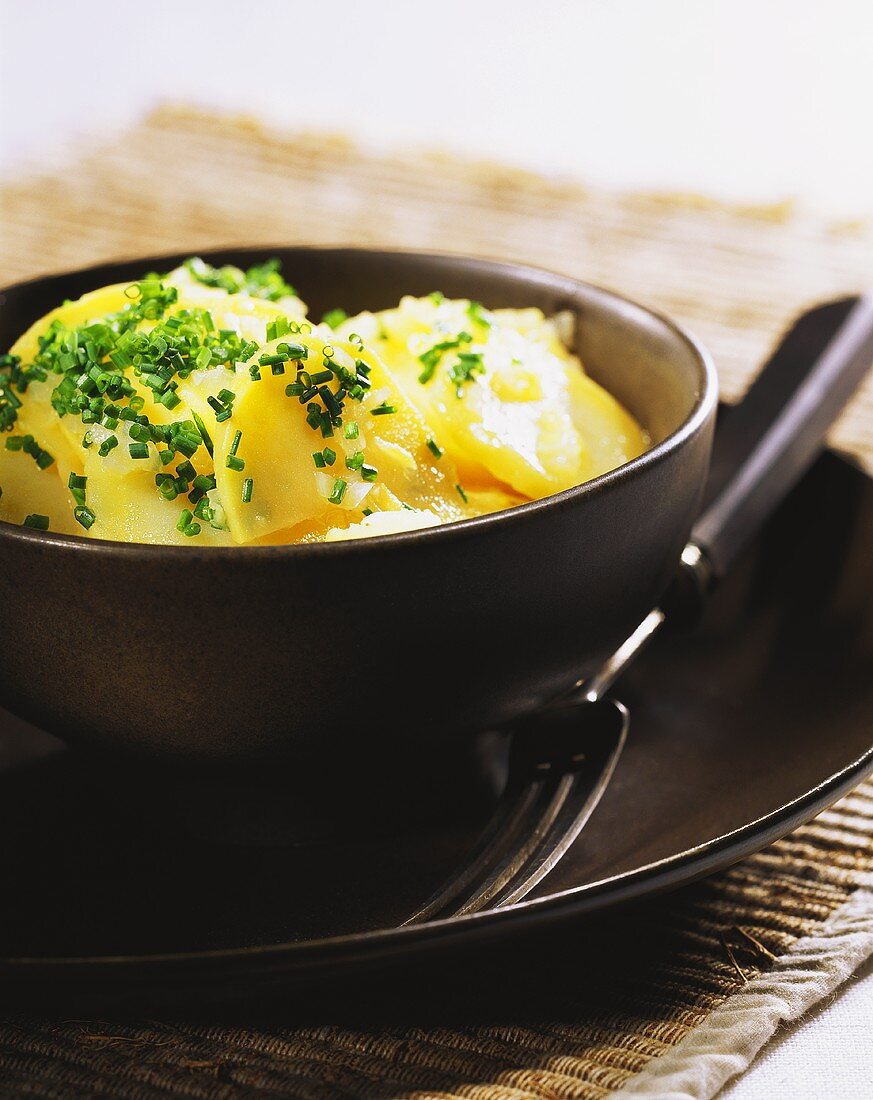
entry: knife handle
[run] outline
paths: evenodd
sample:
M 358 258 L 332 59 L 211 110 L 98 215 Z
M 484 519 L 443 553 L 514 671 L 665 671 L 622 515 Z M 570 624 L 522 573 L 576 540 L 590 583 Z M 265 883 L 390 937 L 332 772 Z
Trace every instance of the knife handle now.
M 713 584 L 721 579 L 785 496 L 794 487 L 824 447 L 826 434 L 873 363 L 873 298 L 865 296 L 832 302 L 803 315 L 779 346 L 741 402 L 728 411 L 724 427 L 719 426 L 705 505 L 683 554 L 680 574 L 664 605 L 669 616 L 691 598 L 698 603 Z

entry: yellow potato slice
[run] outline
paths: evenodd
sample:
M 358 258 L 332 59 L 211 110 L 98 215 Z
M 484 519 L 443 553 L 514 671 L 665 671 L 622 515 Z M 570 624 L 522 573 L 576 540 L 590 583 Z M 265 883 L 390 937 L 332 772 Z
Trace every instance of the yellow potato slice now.
M 497 488 L 489 488 L 487 489 L 470 489 L 466 491 L 470 508 L 473 514 L 478 515 L 490 514 L 515 507 L 520 504 L 526 503 L 528 499 L 505 489 Z
M 261 380 L 251 380 L 247 367 L 237 373 L 232 386 L 236 394 L 233 415 L 215 439 L 215 467 L 218 491 L 233 537 L 240 543 L 264 539 L 276 532 L 309 523 L 314 532 L 332 512 L 352 512 L 361 520 L 364 507 L 386 512 L 407 506 L 433 510 L 442 520 L 461 518 L 465 513 L 451 462 L 439 462 L 427 447 L 428 432 L 420 416 L 405 401 L 391 374 L 371 352 L 332 338 L 329 345 L 322 331 L 284 336 L 260 349 L 252 361 L 274 353 L 281 343 L 302 343 L 308 352 L 303 365 L 311 375 L 323 369 L 325 360 L 354 373 L 356 357 L 369 365 L 371 388 L 360 402 L 347 399 L 342 412 L 343 424 L 326 437 L 307 422 L 307 407 L 285 389 L 297 377 L 292 363 L 278 376 L 267 366 L 260 368 Z M 378 471 L 376 481 L 369 482 L 345 463 L 359 453 Z M 242 471 L 229 468 L 226 461 L 239 431 L 236 456 L 246 463 Z M 312 455 L 327 448 L 335 453 L 334 462 L 318 469 Z M 338 478 L 347 483 L 341 503 L 331 503 L 330 496 Z M 243 486 L 249 478 L 253 483 L 251 502 L 243 501 Z M 372 415 L 379 406 L 395 410 L 384 415 Z M 346 429 L 358 434 L 348 439 Z
M 643 453 L 650 445 L 649 438 L 636 421 L 611 394 L 585 374 L 570 370 L 568 374 L 570 385 L 571 413 L 576 428 L 586 445 L 592 472 L 589 476 L 594 477 L 613 469 Z
M 74 503 L 65 484 L 61 479 L 56 464 L 42 471 L 31 456 L 21 451 L 8 451 L 0 438 L 0 520 L 21 525 L 29 513 L 49 516 L 51 532 L 85 535 L 84 529 L 77 524 L 73 516 Z
M 112 467 L 110 461 L 114 451 L 104 460 L 93 447 L 88 453 L 85 464 L 87 505 L 95 512 L 96 520 L 88 532 L 92 538 L 158 544 L 199 545 L 229 545 L 234 542 L 228 531 L 216 530 L 204 521 L 199 521 L 202 532 L 190 538 L 176 528 L 183 508 L 192 507 L 183 495 L 170 502 L 161 497 L 157 489 L 152 470 L 134 470 L 121 473 Z
M 56 320 L 68 328 L 81 327 L 102 319 L 108 314 L 119 312 L 133 305 L 135 300 L 129 293 L 131 283 L 121 283 L 108 286 L 85 294 L 75 301 L 64 303 L 39 319 L 17 340 L 10 350 L 11 354 L 19 356 L 24 364 L 30 364 L 39 351 L 39 339 Z
M 574 486 L 638 454 L 646 447 L 645 438 L 617 402 L 583 374 L 581 365 L 563 346 L 556 326 L 535 309 L 484 311 L 467 301 L 436 298 L 404 298 L 397 309 L 351 318 L 342 329 L 359 328 L 376 341 L 380 353 L 395 374 L 408 400 L 418 408 L 439 444 L 456 463 L 461 482 L 468 491 L 506 485 L 522 497 L 537 498 Z M 422 382 L 431 348 L 438 352 L 429 380 Z M 603 433 L 613 430 L 618 434 L 615 447 L 603 447 Z
M 210 310 L 217 321 L 220 314 L 227 322 L 232 314 L 236 315 L 238 323 L 218 323 L 217 328 L 233 328 L 250 339 L 264 343 L 264 326 L 258 322 L 274 319 L 278 314 L 300 321 L 305 319 L 307 310 L 304 302 L 297 296 L 285 296 L 274 302 L 242 292 L 230 294 L 222 288 L 205 286 L 197 280 L 186 266 L 182 265 L 169 273 L 163 282 L 177 287 L 180 293 L 180 299 Z
M 25 452 L 0 451 L 0 517 L 19 523 L 29 512 L 50 515 L 51 529 L 84 533 L 73 517 L 75 502 L 66 485 L 71 472 L 87 478 L 86 501 L 97 517 L 88 534 L 105 539 L 188 545 L 266 544 L 340 540 L 414 529 L 505 509 L 585 481 L 638 455 L 649 442 L 632 417 L 585 373 L 562 341 L 562 320 L 547 321 L 537 309 L 487 311 L 465 300 L 404 298 L 396 309 L 350 318 L 336 330 L 304 323 L 305 305 L 292 295 L 275 302 L 201 285 L 184 266 L 164 278 L 179 294 L 163 316 L 206 309 L 215 331 L 230 330 L 259 348 L 249 362 L 207 367 L 174 377 L 177 406 L 168 410 L 132 370 L 126 372 L 153 424 L 197 423 L 210 439 L 188 460 L 180 453 L 165 468 L 154 443 L 142 459 L 124 420 L 114 429 L 83 423 L 78 415 L 58 416 L 50 401 L 60 375 L 29 383 L 13 434 L 30 434 L 55 460 L 44 472 Z M 115 284 L 63 305 L 35 323 L 11 349 L 27 366 L 39 352 L 39 338 L 53 322 L 75 329 L 132 307 L 130 284 Z M 369 384 L 357 398 L 345 397 L 340 422 L 309 423 L 307 405 L 325 408 L 323 390 L 300 404 L 299 391 L 285 392 L 288 386 L 327 369 L 355 374 L 359 366 Z M 188 462 L 217 481 L 207 500 L 216 515 L 190 538 L 177 528 L 184 508 L 194 510 L 186 491 L 168 502 L 156 483 Z M 274 355 L 283 343 L 304 344 L 300 362 L 260 366 L 260 378 L 249 373 L 263 355 Z M 282 316 L 292 323 L 287 334 L 267 343 L 267 326 Z M 215 399 L 232 406 L 230 419 L 216 416 Z M 113 434 L 118 444 L 102 457 L 98 448 Z M 315 384 L 336 393 L 336 377 Z M 159 321 L 143 320 L 138 327 L 147 332 Z
M 376 512 L 345 528 L 334 528 L 327 531 L 324 541 L 329 542 L 347 541 L 379 535 L 393 534 L 434 527 L 440 525 L 440 518 L 430 510 L 402 510 L 390 512 Z

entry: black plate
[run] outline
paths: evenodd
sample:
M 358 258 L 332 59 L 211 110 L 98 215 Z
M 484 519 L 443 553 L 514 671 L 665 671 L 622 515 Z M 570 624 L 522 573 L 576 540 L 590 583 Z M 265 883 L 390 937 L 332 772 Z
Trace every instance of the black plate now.
M 487 808 L 484 799 L 443 799 L 441 815 L 396 835 L 368 836 L 361 827 L 349 827 L 341 837 L 293 847 L 179 841 L 178 831 L 156 828 L 162 809 L 136 823 L 140 808 L 119 809 L 106 780 L 53 739 L 0 712 L 0 825 L 5 842 L 1 861 L 0 972 L 6 989 L 40 995 L 48 989 L 117 999 L 232 995 L 398 963 L 598 910 L 689 882 L 761 848 L 826 807 L 873 768 L 873 481 L 830 453 L 821 459 L 711 603 L 705 623 L 693 637 L 662 637 L 618 692 L 633 712 L 630 740 L 603 803 L 564 861 L 529 900 L 509 909 L 402 930 L 396 928 L 462 856 Z

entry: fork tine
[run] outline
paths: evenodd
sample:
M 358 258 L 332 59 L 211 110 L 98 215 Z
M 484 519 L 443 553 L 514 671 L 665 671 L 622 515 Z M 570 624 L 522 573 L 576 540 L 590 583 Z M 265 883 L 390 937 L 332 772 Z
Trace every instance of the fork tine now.
M 511 904 L 527 895 L 560 860 L 592 814 L 611 776 L 625 740 L 628 724 L 627 710 L 618 702 L 606 700 L 553 707 L 514 734 L 509 780 L 494 815 L 460 870 L 403 924 L 409 924 Z M 579 745 L 586 745 L 586 753 L 576 751 Z
M 578 770 L 570 777 L 572 784 L 552 825 L 526 863 L 519 871 L 511 885 L 499 896 L 493 899 L 492 907 L 498 908 L 520 901 L 532 891 L 561 860 L 587 823 L 600 801 L 611 779 L 626 741 L 629 725 L 629 713 L 618 700 L 603 700 L 615 706 L 617 718 L 614 738 L 604 739 L 604 743 L 590 753 L 586 762 L 586 767 Z
M 491 874 L 494 867 L 511 854 L 518 838 L 527 834 L 541 816 L 541 802 L 545 776 L 536 776 L 521 785 L 510 774 L 510 778 L 493 814 L 474 847 L 456 873 L 413 914 L 402 923 L 408 925 L 434 919 L 445 911 L 451 911 L 452 904 L 476 889 L 476 885 Z

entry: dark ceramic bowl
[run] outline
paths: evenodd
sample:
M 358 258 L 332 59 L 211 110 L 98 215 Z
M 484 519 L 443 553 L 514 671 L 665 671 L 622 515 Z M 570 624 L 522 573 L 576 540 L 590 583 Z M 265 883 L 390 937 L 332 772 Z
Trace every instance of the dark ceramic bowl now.
M 716 403 L 716 377 L 707 353 L 678 325 L 610 292 L 539 270 L 454 256 L 347 249 L 261 248 L 204 253 L 209 262 L 246 265 L 275 254 L 316 315 L 339 304 L 351 312 L 393 306 L 404 293 L 473 297 L 489 307 L 539 306 L 547 314 L 570 309 L 578 316 L 576 351 L 593 377 L 607 387 L 647 428 L 655 444 L 645 455 L 587 484 L 505 512 L 419 532 L 335 544 L 201 549 L 104 542 L 0 525 L 0 699 L 5 706 L 71 742 L 180 760 L 335 760 L 466 738 L 475 730 L 500 726 L 541 705 L 592 671 L 651 608 L 669 583 L 696 514 L 707 470 Z M 186 254 L 105 265 L 6 288 L 0 318 L 0 348 L 7 348 L 29 324 L 66 297 L 175 265 Z

